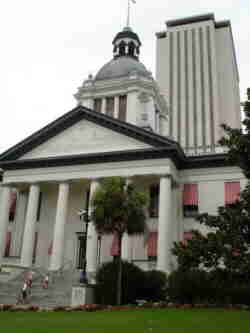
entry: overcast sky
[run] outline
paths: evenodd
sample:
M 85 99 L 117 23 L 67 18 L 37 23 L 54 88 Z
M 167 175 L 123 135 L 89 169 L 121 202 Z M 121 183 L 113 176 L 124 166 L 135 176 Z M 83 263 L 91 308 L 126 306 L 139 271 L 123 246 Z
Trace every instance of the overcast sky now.
M 1 112 L 0 141 L 0 153 L 76 106 L 73 95 L 86 77 L 91 73 L 95 74 L 102 65 L 112 58 L 112 40 L 116 33 L 124 27 L 126 20 L 127 0 L 1 0 L 0 21 L 0 108 Z M 156 45 L 155 32 L 165 30 L 165 22 L 171 19 L 213 12 L 217 20 L 231 19 L 232 26 L 240 75 L 240 84 L 241 94 L 243 100 L 246 88 L 250 85 L 250 0 L 190 0 L 186 1 L 182 0 L 137 0 L 135 5 L 132 5 L 131 26 L 139 35 L 143 44 L 141 51 L 141 60 L 150 71 L 155 72 L 155 51 Z

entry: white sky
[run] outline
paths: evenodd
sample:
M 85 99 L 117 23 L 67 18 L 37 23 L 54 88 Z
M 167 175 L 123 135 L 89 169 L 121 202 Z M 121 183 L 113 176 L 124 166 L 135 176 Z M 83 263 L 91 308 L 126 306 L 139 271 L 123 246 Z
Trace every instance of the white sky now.
M 0 133 L 0 153 L 76 106 L 73 95 L 89 73 L 95 74 L 101 66 L 112 58 L 112 40 L 116 33 L 125 26 L 126 16 L 127 0 L 0 0 L 0 44 L 1 48 L 0 59 L 0 108 L 1 112 Z M 242 100 L 250 83 L 248 77 L 250 73 L 250 0 L 244 0 L 168 0 L 137 0 L 136 5 L 132 5 L 131 26 L 138 33 L 143 44 L 140 60 L 154 73 L 155 69 L 155 53 L 156 43 L 155 32 L 165 30 L 165 20 L 213 12 L 217 20 L 231 19 L 232 26 L 240 75 L 240 85 Z

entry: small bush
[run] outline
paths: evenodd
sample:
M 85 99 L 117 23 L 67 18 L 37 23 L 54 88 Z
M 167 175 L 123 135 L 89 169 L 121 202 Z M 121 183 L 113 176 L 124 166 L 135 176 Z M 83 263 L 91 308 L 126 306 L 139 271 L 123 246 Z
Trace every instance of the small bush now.
M 168 278 L 168 284 L 167 293 L 171 301 L 183 304 L 188 304 L 201 303 L 208 300 L 211 294 L 211 289 L 208 283 L 208 276 L 206 272 L 198 270 L 184 271 L 178 270 L 171 273 Z
M 118 266 L 118 262 L 110 262 L 102 265 L 97 273 L 96 280 L 97 280 L 96 293 L 96 300 L 98 304 L 102 304 L 115 305 L 116 303 L 117 288 Z M 136 299 L 142 298 L 142 295 L 144 283 L 144 272 L 139 268 L 133 264 L 123 261 L 122 264 L 122 304 L 127 304 L 134 303 Z
M 240 277 L 234 276 L 229 276 L 226 271 L 220 270 L 213 271 L 209 273 L 204 271 L 198 270 L 183 271 L 179 270 L 171 273 L 168 279 L 168 287 L 167 291 L 171 301 L 182 304 L 188 303 L 189 304 L 215 304 L 219 306 L 230 305 L 235 305 L 239 304 L 250 305 L 250 281 L 243 281 Z
M 152 301 L 156 302 L 162 301 L 166 299 L 166 292 L 167 278 L 165 273 L 160 271 L 152 270 L 153 271 L 148 271 L 144 272 L 144 277 L 143 298 L 144 299 L 148 301 Z

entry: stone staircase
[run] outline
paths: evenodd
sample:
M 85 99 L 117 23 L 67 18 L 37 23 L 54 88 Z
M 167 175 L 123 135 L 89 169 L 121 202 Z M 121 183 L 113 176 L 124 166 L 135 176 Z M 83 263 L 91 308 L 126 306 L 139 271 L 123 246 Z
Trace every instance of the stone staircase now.
M 31 294 L 28 299 L 30 304 L 37 305 L 41 307 L 48 307 L 63 306 L 70 305 L 71 301 L 72 285 L 76 282 L 79 275 L 78 271 L 73 269 L 67 269 L 56 272 L 50 275 L 50 281 L 48 289 L 42 289 L 42 280 L 46 273 L 36 269 L 32 269 L 35 273 L 33 278 L 33 282 L 31 290 Z M 10 281 L 6 282 L 0 282 L 0 304 L 16 304 L 18 296 L 20 294 L 26 274 L 23 270 L 17 277 Z

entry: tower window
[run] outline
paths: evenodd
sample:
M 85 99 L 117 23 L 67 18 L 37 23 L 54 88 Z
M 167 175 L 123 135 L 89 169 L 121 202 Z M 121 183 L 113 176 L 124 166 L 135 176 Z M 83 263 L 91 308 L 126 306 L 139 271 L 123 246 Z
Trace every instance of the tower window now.
M 113 117 L 114 115 L 114 97 L 108 97 L 106 100 L 106 115 Z
M 100 98 L 96 98 L 98 99 L 94 99 L 94 109 L 96 112 L 100 112 L 101 114 L 102 103 L 102 99 Z
M 196 184 L 184 184 L 183 197 L 183 207 L 184 217 L 194 217 L 198 215 L 198 185 Z
M 122 121 L 126 121 L 127 107 L 127 95 L 122 95 L 124 96 L 119 96 L 119 108 L 118 119 Z

